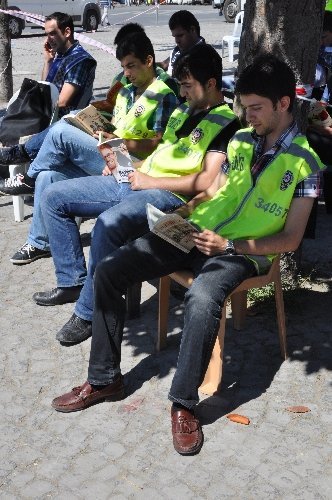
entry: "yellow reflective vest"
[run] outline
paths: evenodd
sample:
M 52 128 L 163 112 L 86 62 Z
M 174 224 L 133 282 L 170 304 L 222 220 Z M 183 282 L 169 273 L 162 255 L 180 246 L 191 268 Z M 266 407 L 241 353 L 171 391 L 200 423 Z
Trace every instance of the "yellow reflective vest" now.
M 251 173 L 252 159 L 254 155 L 254 141 L 251 133 L 253 129 L 242 129 L 236 133 L 230 142 L 227 151 L 230 168 L 227 181 L 223 187 L 219 189 L 212 199 L 198 206 L 189 219 L 203 229 L 210 229 L 228 239 L 256 239 L 278 233 L 283 229 L 288 211 L 292 201 L 296 185 L 311 174 L 324 168 L 318 156 L 310 147 L 305 136 L 297 135 L 287 150 L 280 152 L 258 176 L 254 185 Z M 256 256 L 248 255 L 247 257 L 255 262 L 259 271 L 265 272 L 276 255 L 262 256 Z
M 173 112 L 168 122 L 162 141 L 157 148 L 144 162 L 140 169 L 141 172 L 146 173 L 154 177 L 178 177 L 196 173 L 201 171 L 204 157 L 209 146 L 213 140 L 227 124 L 236 119 L 236 116 L 227 104 L 222 104 L 210 110 L 187 137 L 178 138 L 176 133 L 183 125 L 190 115 L 190 110 L 187 104 L 183 104 Z M 184 199 L 184 196 L 177 195 Z
M 326 3 L 325 11 L 332 11 L 332 0 L 327 0 Z
M 112 124 L 115 126 L 114 134 L 123 139 L 149 139 L 156 136 L 156 132 L 148 128 L 148 124 L 153 113 L 155 113 L 157 107 L 162 105 L 163 97 L 170 93 L 174 93 L 163 80 L 156 79 L 146 90 L 133 105 L 131 109 L 127 112 L 127 86 L 120 90 L 114 107 Z

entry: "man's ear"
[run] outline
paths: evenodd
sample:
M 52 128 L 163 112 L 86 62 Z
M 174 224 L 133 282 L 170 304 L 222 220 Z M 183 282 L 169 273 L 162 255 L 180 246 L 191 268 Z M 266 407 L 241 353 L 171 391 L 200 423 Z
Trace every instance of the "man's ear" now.
M 206 89 L 208 90 L 212 90 L 216 89 L 217 83 L 215 78 L 211 78 L 207 81 L 206 85 Z
M 280 107 L 281 111 L 288 111 L 290 104 L 290 97 L 288 96 L 283 96 L 282 98 L 281 96 L 279 103 L 280 101 Z
M 72 34 L 72 32 L 70 28 L 71 27 L 66 27 L 64 31 L 64 34 L 67 39 L 71 38 Z
M 152 67 L 153 65 L 154 59 L 152 55 L 148 55 L 146 59 L 146 63 L 148 67 Z

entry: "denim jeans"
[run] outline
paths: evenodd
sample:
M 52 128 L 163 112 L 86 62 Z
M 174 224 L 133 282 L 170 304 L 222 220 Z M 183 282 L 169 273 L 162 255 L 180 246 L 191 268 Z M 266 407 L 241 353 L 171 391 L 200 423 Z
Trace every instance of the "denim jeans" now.
M 198 402 L 198 389 L 202 382 L 208 365 L 218 332 L 222 310 L 225 299 L 244 279 L 256 275 L 255 266 L 246 257 L 238 255 L 220 255 L 208 257 L 194 248 L 188 255 L 153 234 L 149 233 L 116 251 L 109 257 L 100 262 L 95 271 L 95 295 L 92 328 L 92 339 L 88 375 L 89 384 L 106 385 L 112 382 L 120 372 L 121 349 L 125 312 L 125 300 L 123 296 L 128 286 L 138 282 L 163 276 L 182 268 L 190 269 L 194 275 L 194 282 L 186 294 L 184 304 L 185 308 L 184 323 L 176 372 L 173 379 L 169 395 L 169 399 L 191 408 Z
M 28 155 L 31 160 L 35 159 L 51 127 L 51 126 L 47 127 L 47 128 L 40 132 L 35 134 L 24 144 L 24 148 Z
M 101 173 L 105 163 L 103 159 L 96 148 L 98 141 L 90 135 L 71 125 L 63 121 L 59 121 L 50 128 L 36 157 L 31 164 L 27 173 L 32 178 L 36 178 L 41 171 L 56 171 L 63 172 L 75 166 L 79 168 L 88 175 L 96 175 Z
M 183 204 L 182 200 L 169 191 L 153 189 L 137 191 L 132 191 L 129 183 L 118 184 L 113 176 L 92 176 L 78 179 L 74 179 L 56 183 L 45 190 L 42 199 L 42 208 L 54 263 L 58 287 L 68 287 L 80 285 L 85 283 L 75 309 L 76 314 L 86 320 L 92 320 L 93 300 L 93 277 L 96 264 L 101 260 L 129 241 L 142 235 L 148 231 L 146 212 L 146 204 L 151 203 L 161 210 L 171 211 Z M 93 232 L 90 253 L 88 275 L 86 267 L 79 231 L 74 220 L 74 216 L 91 217 L 98 217 Z
M 40 205 L 41 197 L 44 190 L 51 184 L 61 180 L 84 177 L 92 175 L 100 175 L 104 166 L 104 161 L 96 148 L 97 140 L 73 126 L 64 121 L 60 121 L 49 128 L 35 159 L 31 164 L 28 171 L 28 175 L 36 179 L 34 199 L 34 207 L 33 218 L 27 241 L 35 247 L 44 250 L 49 250 L 48 234 L 45 226 L 42 207 Z M 31 145 L 37 148 L 39 138 Z M 36 135 L 40 137 L 43 133 Z

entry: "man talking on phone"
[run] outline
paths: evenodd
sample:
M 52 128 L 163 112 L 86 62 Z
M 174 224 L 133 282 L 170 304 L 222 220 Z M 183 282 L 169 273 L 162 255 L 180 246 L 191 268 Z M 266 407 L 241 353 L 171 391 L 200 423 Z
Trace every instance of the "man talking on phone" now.
M 72 17 L 64 13 L 56 12 L 45 18 L 45 29 L 46 39 L 44 43 L 44 64 L 42 72 L 42 79 L 55 84 L 59 91 L 59 115 L 62 116 L 70 111 L 87 105 L 91 98 L 92 94 L 92 89 L 95 73 L 96 62 L 93 58 L 74 38 L 74 27 Z

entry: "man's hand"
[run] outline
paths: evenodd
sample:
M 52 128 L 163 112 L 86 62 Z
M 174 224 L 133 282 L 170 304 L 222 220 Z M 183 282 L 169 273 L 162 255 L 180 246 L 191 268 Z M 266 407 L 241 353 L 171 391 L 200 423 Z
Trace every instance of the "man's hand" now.
M 114 171 L 116 167 L 115 167 L 111 169 L 106 165 L 105 166 L 102 172 L 103 177 L 104 176 L 113 175 L 113 171 Z
M 56 54 L 54 50 L 52 48 L 50 44 L 46 39 L 44 43 L 44 59 L 46 63 L 52 62 Z
M 208 256 L 212 256 L 218 254 L 223 253 L 227 244 L 227 239 L 220 236 L 214 232 L 210 230 L 205 229 L 204 231 L 199 233 L 195 232 L 193 234 L 193 240 L 198 250 L 204 254 Z
M 131 185 L 131 189 L 134 190 L 141 190 L 150 189 L 154 188 L 154 178 L 148 175 L 135 170 L 134 172 L 130 172 L 128 175 L 128 179 Z
M 309 124 L 308 130 L 312 130 L 316 132 L 321 135 L 325 136 L 330 137 L 332 136 L 332 128 L 330 127 L 325 127 L 321 125 L 315 124 L 311 124 L 310 126 Z

